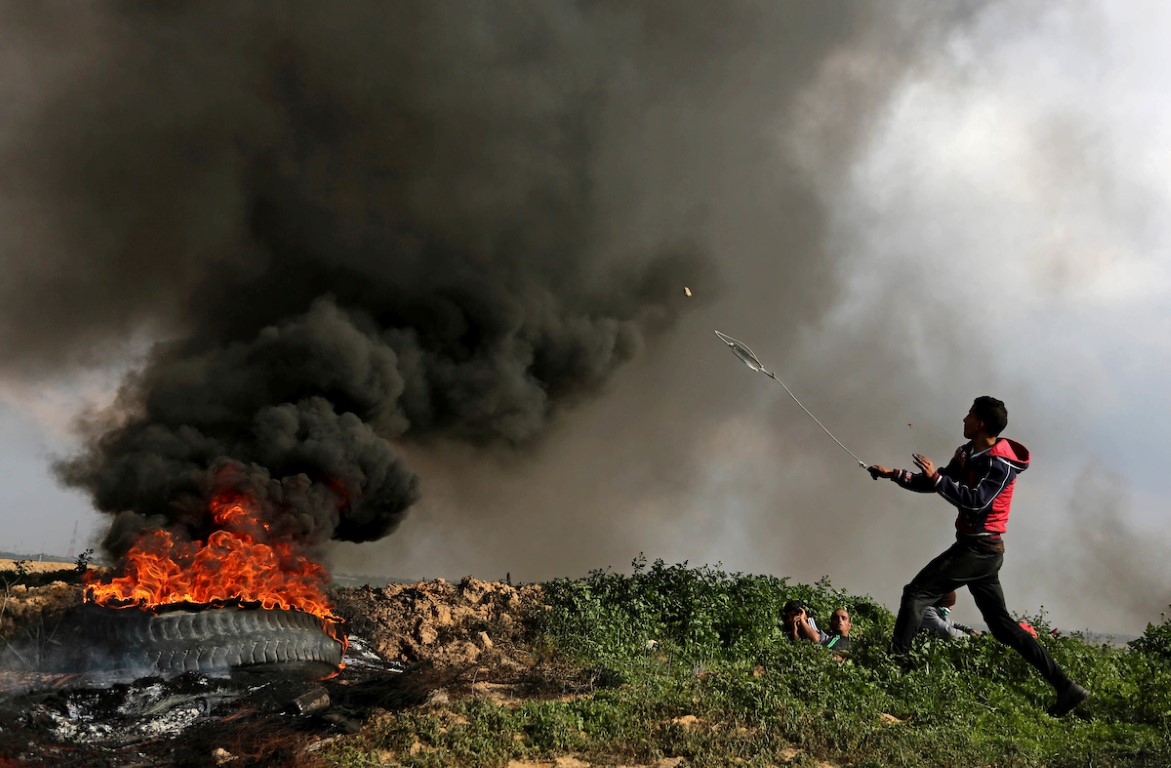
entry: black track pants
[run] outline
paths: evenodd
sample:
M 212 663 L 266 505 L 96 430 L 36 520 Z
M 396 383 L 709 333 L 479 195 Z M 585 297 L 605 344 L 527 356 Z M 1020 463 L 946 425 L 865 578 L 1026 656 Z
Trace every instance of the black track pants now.
M 963 542 L 958 541 L 928 564 L 904 587 L 891 647 L 892 654 L 903 656 L 909 652 L 913 637 L 920 627 L 925 609 L 945 594 L 964 586 L 968 587 L 984 620 L 997 640 L 1011 647 L 1033 666 L 1060 692 L 1069 686 L 1070 680 L 1036 638 L 1019 626 L 1007 611 L 998 573 L 1003 563 L 1003 554 L 978 550 Z

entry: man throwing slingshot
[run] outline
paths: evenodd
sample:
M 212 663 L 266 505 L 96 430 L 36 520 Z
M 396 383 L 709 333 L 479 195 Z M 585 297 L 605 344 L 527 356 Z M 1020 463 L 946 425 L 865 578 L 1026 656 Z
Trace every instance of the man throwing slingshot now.
M 920 473 L 874 465 L 867 468 L 873 478 L 886 477 L 907 490 L 923 493 L 935 492 L 957 508 L 956 543 L 929 563 L 904 587 L 890 651 L 900 665 L 906 667 L 913 637 L 920 626 L 924 610 L 943 595 L 966 584 L 994 638 L 1017 651 L 1044 676 L 1055 689 L 1057 698 L 1049 713 L 1057 718 L 1070 712 L 1090 695 L 1086 689 L 1071 680 L 1035 637 L 1020 627 L 1007 611 L 999 576 L 1005 549 L 1003 541 L 1017 475 L 1028 467 L 1030 456 L 1024 445 L 998 436 L 1007 424 L 1007 411 L 1002 401 L 988 396 L 977 397 L 963 420 L 963 436 L 970 441 L 959 447 L 946 467 L 938 470 L 930 459 L 920 454 L 912 455 Z

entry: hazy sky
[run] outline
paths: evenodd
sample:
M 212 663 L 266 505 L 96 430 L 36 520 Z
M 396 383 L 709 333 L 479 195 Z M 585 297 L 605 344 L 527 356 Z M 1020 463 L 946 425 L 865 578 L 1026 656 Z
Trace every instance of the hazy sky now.
M 953 513 L 942 501 L 873 481 L 772 382 L 742 366 L 713 335 L 715 328 L 745 341 L 843 443 L 866 461 L 910 468 L 912 450 L 944 463 L 961 440 L 961 419 L 977 394 L 1006 400 L 1010 435 L 1031 448 L 1034 462 L 1017 487 L 1003 578 L 1011 611 L 1044 611 L 1061 627 L 1137 633 L 1171 603 L 1164 471 L 1171 361 L 1171 96 L 1170 9 L 1157 2 L 836 3 L 482 4 L 243 4 L 176 8 L 1 4 L 0 111 L 0 456 L 0 548 L 65 553 L 76 523 L 79 550 L 104 538 L 131 485 L 153 500 L 163 487 L 124 459 L 148 460 L 155 420 L 132 421 L 111 452 L 70 429 L 85 408 L 109 405 L 124 374 L 137 370 L 117 412 L 151 414 L 175 436 L 194 423 L 219 451 L 279 476 L 335 431 L 371 486 L 373 454 L 417 478 L 418 502 L 391 480 L 398 509 L 357 516 L 348 530 L 398 526 L 385 538 L 327 547 L 334 570 L 404 578 L 476 576 L 531 581 L 627 566 L 636 555 L 834 584 L 895 606 L 903 583 L 951 541 Z M 275 459 L 255 430 L 275 413 L 310 420 L 305 387 L 329 400 L 328 423 Z M 86 457 L 73 479 L 105 502 L 56 481 L 53 458 Z M 291 350 L 314 356 L 315 377 L 255 360 L 286 362 Z

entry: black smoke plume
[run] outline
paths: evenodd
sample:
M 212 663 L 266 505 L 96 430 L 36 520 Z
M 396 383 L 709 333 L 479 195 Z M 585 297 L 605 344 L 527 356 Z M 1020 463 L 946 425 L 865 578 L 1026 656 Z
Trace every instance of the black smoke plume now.
M 125 382 L 112 408 L 89 419 L 84 450 L 57 465 L 64 482 L 90 491 L 97 509 L 116 517 L 105 544 L 117 556 L 144 526 L 178 528 L 195 538 L 207 534 L 206 500 L 219 491 L 247 491 L 281 529 L 311 543 L 373 540 L 390 533 L 419 496 L 419 479 L 401 459 L 396 443 L 442 436 L 481 446 L 518 446 L 537 440 L 557 413 L 600 391 L 613 371 L 674 322 L 684 275 L 707 272 L 707 260 L 685 238 L 617 248 L 603 242 L 591 172 L 599 115 L 620 68 L 581 54 L 606 41 L 595 28 L 576 28 L 592 14 L 568 5 L 456 4 L 360 4 L 336 8 L 296 3 L 284 6 L 167 7 L 141 3 L 89 10 L 76 23 L 105 57 L 43 107 L 42 128 L 56 137 L 60 154 L 39 183 L 84 209 L 84 221 L 62 231 L 90 279 L 62 272 L 40 278 L 78 296 L 72 316 L 47 315 L 38 335 L 75 331 L 68 355 L 137 318 L 147 317 L 169 331 Z M 19 12 L 25 29 L 64 23 L 31 6 Z

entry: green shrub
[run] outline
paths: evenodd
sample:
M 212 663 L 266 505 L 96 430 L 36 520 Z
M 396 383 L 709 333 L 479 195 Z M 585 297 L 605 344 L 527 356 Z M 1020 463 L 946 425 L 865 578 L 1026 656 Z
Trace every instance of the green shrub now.
M 671 566 L 658 559 L 648 566 L 645 557 L 634 559 L 630 576 L 595 569 L 583 579 L 556 579 L 545 585 L 550 607 L 539 628 L 561 648 L 587 660 L 605 663 L 642 657 L 651 652 L 668 652 L 693 662 L 747 657 L 781 640 L 779 623 L 782 606 L 790 599 L 803 600 L 824 626 L 833 610 L 844 606 L 852 612 L 856 634 L 885 631 L 894 624 L 890 614 L 871 598 L 852 596 L 833 588 L 826 578 L 814 585 L 789 585 L 787 578 L 724 572 L 717 566 L 688 567 L 687 562 Z
M 1171 659 L 1171 622 L 1164 612 L 1160 625 L 1148 624 L 1143 634 L 1138 638 L 1129 642 L 1128 645 L 1136 651 L 1165 659 Z

